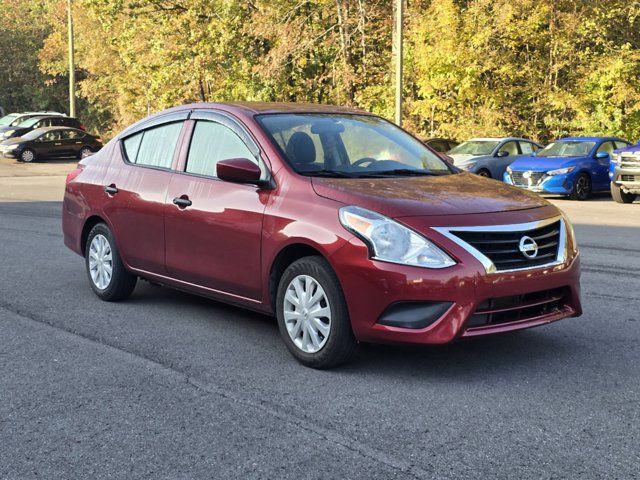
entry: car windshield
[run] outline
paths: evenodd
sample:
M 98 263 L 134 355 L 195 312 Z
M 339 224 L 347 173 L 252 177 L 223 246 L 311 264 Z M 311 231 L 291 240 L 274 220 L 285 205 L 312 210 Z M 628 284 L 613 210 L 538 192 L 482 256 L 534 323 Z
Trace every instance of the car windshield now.
M 563 141 L 550 144 L 538 153 L 537 157 L 576 157 L 588 155 L 595 145 L 595 142 L 589 141 Z
M 428 175 L 441 175 L 453 173 L 451 169 L 434 153 L 422 143 L 391 123 L 377 116 L 350 114 L 306 114 L 265 114 L 257 116 L 258 121 L 267 133 L 280 148 L 291 166 L 298 173 L 309 176 L 354 177 L 374 177 Z
M 10 114 L 0 118 L 0 126 L 4 126 L 11 125 L 12 122 L 17 119 L 19 115 L 15 114 Z
M 500 142 L 501 141 L 489 140 L 469 140 L 458 145 L 448 152 L 451 155 L 461 154 L 474 155 L 490 155 Z
M 23 128 L 28 128 L 34 126 L 37 122 L 43 118 L 44 117 L 32 117 L 18 124 L 18 127 Z

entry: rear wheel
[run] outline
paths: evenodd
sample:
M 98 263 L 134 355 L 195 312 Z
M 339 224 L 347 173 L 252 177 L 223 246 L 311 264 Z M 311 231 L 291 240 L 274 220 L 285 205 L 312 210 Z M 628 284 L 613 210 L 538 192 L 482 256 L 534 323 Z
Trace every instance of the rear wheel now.
M 482 169 L 477 172 L 477 175 L 488 178 L 492 178 L 491 173 L 486 169 Z
M 20 159 L 22 162 L 26 162 L 28 163 L 33 162 L 36 158 L 35 153 L 33 150 L 26 148 L 20 155 Z
M 624 192 L 621 187 L 613 182 L 611 182 L 610 186 L 612 198 L 613 198 L 615 202 L 620 203 L 631 203 L 635 200 L 636 196 L 635 194 Z
M 577 200 L 582 201 L 587 200 L 591 195 L 591 180 L 588 174 L 582 172 L 577 178 L 575 182 L 573 190 L 570 196 L 572 200 Z
M 103 223 L 99 223 L 92 228 L 89 234 L 85 251 L 86 268 L 92 290 L 97 296 L 106 301 L 115 301 L 124 299 L 130 296 L 134 289 L 138 278 L 126 270 L 122 262 L 110 229 Z
M 310 256 L 296 261 L 286 269 L 279 283 L 276 306 L 279 330 L 288 349 L 298 361 L 309 367 L 321 369 L 334 367 L 349 360 L 355 352 L 356 342 L 352 330 L 345 299 L 334 271 L 322 257 Z
M 86 158 L 87 157 L 93 154 L 93 151 L 88 147 L 83 147 L 80 151 L 78 155 L 80 159 Z

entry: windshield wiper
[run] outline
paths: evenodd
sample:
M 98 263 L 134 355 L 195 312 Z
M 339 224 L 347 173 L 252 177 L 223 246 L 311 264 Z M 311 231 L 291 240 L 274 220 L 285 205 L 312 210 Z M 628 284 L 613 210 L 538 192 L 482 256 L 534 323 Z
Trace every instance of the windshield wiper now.
M 366 175 L 371 176 L 379 177 L 392 176 L 435 176 L 446 175 L 451 172 L 444 172 L 440 173 L 422 170 L 408 169 L 394 169 L 392 170 L 383 171 L 377 172 L 367 172 Z
M 328 170 L 324 169 L 326 170 L 321 170 L 305 172 L 299 172 L 301 175 L 314 177 L 323 177 L 344 178 L 358 178 L 358 175 L 352 174 L 344 171 L 332 170 Z

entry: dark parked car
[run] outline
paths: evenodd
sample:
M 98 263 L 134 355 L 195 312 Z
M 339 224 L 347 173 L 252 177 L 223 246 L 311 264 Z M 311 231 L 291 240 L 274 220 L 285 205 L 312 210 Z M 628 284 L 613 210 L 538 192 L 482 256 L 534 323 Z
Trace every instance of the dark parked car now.
M 26 162 L 55 158 L 71 157 L 84 158 L 99 150 L 102 146 L 100 139 L 82 130 L 63 127 L 46 127 L 30 131 L 22 137 L 14 138 L 0 142 L 0 152 L 7 158 L 15 158 L 21 161 Z
M 62 218 L 65 245 L 84 257 L 88 280 L 95 294 L 103 300 L 121 300 L 133 293 L 138 277 L 277 316 L 280 332 L 286 346 L 299 361 L 315 368 L 329 367 L 348 360 L 359 341 L 428 344 L 442 344 L 458 339 L 537 326 L 581 314 L 578 250 L 570 223 L 557 208 L 538 195 L 454 169 L 413 136 L 380 117 L 352 109 L 317 105 L 244 103 L 240 104 L 196 104 L 171 109 L 147 118 L 124 131 L 67 177 Z
M 4 140 L 11 138 L 20 137 L 33 130 L 45 127 L 68 127 L 82 130 L 86 130 L 77 118 L 60 115 L 38 115 L 29 118 L 8 130 L 4 131 L 1 135 Z
M 63 114 L 56 112 L 22 112 L 20 113 L 11 113 L 7 115 L 0 118 L 0 141 L 3 137 L 4 139 L 3 135 L 6 131 L 13 130 L 16 126 L 33 117 L 49 115 L 50 116 L 64 116 Z
M 437 152 L 442 153 L 446 153 L 450 150 L 457 146 L 459 142 L 453 140 L 441 138 L 432 138 L 428 139 L 424 139 L 424 143 L 433 149 Z

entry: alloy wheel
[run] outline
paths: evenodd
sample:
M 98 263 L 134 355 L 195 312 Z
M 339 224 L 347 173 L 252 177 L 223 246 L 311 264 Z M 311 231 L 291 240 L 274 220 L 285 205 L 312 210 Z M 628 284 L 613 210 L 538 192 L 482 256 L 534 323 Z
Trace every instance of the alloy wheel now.
M 101 290 L 105 290 L 110 284 L 113 274 L 113 264 L 112 251 L 109 242 L 105 236 L 101 234 L 97 234 L 92 240 L 89 249 L 89 268 L 91 279 L 95 286 Z
M 80 152 L 80 158 L 85 158 L 91 155 L 92 155 L 93 152 L 88 148 L 83 148 Z
M 576 192 L 576 198 L 584 199 L 588 197 L 590 192 L 590 188 L 589 181 L 588 177 L 581 175 L 578 179 L 575 186 Z
M 306 275 L 297 275 L 288 285 L 284 299 L 284 320 L 287 331 L 294 344 L 305 353 L 315 353 L 322 349 L 326 343 L 331 330 L 331 309 L 327 295 L 322 287 L 313 277 Z

